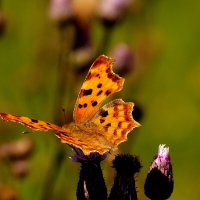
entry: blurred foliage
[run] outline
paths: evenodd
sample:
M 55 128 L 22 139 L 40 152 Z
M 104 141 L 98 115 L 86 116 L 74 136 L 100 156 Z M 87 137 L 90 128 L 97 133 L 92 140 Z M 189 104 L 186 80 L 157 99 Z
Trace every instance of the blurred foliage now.
M 125 101 L 133 101 L 141 108 L 144 115 L 141 121 L 142 127 L 129 134 L 129 141 L 119 146 L 121 151 L 139 155 L 142 162 L 143 167 L 137 179 L 139 199 L 146 199 L 143 193 L 143 186 L 147 171 L 159 144 L 169 144 L 174 173 L 175 186 L 174 191 L 170 199 L 198 199 L 198 189 L 200 182 L 199 167 L 200 161 L 198 157 L 200 152 L 198 148 L 200 136 L 197 134 L 200 130 L 199 123 L 200 103 L 200 56 L 199 52 L 200 42 L 199 38 L 200 32 L 200 2 L 196 0 L 188 1 L 181 1 L 135 0 L 122 20 L 116 23 L 114 29 L 106 31 L 98 18 L 93 19 L 91 25 L 86 27 L 91 30 L 90 35 L 93 48 L 93 56 L 99 52 L 109 55 L 117 44 L 122 42 L 129 44 L 134 60 L 134 69 L 126 75 L 125 85 L 120 95 Z M 88 63 L 86 71 L 76 70 L 79 74 L 73 72 L 75 66 L 63 59 L 62 64 L 67 65 L 65 76 L 61 78 L 58 65 L 60 48 L 64 50 L 63 58 L 72 54 L 68 50 L 72 43 L 74 29 L 70 25 L 61 32 L 57 23 L 50 19 L 48 13 L 49 1 L 10 1 L 1 1 L 0 11 L 3 10 L 6 26 L 4 32 L 0 37 L 0 111 L 27 116 L 47 121 L 63 124 L 62 108 L 66 108 L 67 120 L 70 120 L 68 116 L 72 116 L 72 112 L 79 89 L 89 67 Z M 72 153 L 69 147 L 59 142 L 51 133 L 42 133 L 36 132 L 26 135 L 34 142 L 34 151 L 28 160 L 29 170 L 27 177 L 19 178 L 12 175 L 10 167 L 12 160 L 0 161 L 0 186 L 13 188 L 12 194 L 18 195 L 18 199 L 45 199 L 46 190 L 48 190 L 48 184 L 54 184 L 51 193 L 51 199 L 75 199 L 75 195 L 78 179 L 79 166 L 68 158 Z M 17 124 L 0 121 L 0 143 L 17 140 L 25 136 L 20 133 L 27 129 Z M 114 174 L 109 163 L 104 162 L 103 169 L 106 181 L 110 188 L 114 178 L 109 174 Z M 59 165 L 55 164 L 57 153 L 61 149 L 65 154 Z M 59 87 L 62 94 L 58 90 L 59 79 L 66 78 L 64 87 Z M 105 37 L 108 37 L 103 49 L 100 44 Z M 52 175 L 52 183 L 47 182 Z M 60 101 L 57 96 L 61 94 Z

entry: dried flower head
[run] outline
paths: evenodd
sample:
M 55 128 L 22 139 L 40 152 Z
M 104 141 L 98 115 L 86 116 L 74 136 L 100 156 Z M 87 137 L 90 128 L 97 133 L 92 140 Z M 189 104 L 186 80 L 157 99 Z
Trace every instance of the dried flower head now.
M 151 199 L 158 199 L 162 200 L 169 198 L 171 194 L 173 191 L 173 185 L 174 183 L 173 178 L 172 167 L 169 154 L 169 147 L 164 147 L 166 146 L 162 144 L 160 145 L 159 146 L 158 153 L 155 157 L 155 158 L 150 167 L 146 180 L 144 188 L 145 188 L 145 195 Z
M 116 169 L 117 173 L 109 196 L 109 200 L 136 199 L 137 199 L 137 194 L 135 185 L 135 181 L 134 177 L 135 173 L 139 172 L 141 167 L 141 165 L 138 157 L 127 154 L 123 154 L 121 155 L 117 155 L 113 161 L 113 167 Z
M 107 198 L 107 190 L 103 176 L 100 164 L 100 162 L 106 158 L 107 154 L 100 155 L 99 153 L 95 152 L 92 153 L 88 155 L 84 155 L 82 151 L 78 149 L 75 148 L 76 153 L 75 154 L 71 159 L 76 162 L 80 162 L 81 163 L 81 167 L 78 185 L 76 195 L 77 193 L 77 200 L 86 200 L 90 199 L 101 200 L 106 200 Z

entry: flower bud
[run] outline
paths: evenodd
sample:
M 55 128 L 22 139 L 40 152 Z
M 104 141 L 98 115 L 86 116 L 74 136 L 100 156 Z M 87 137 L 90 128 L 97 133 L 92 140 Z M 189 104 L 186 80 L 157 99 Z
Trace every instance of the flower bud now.
M 0 147 L 0 158 L 4 158 L 19 159 L 28 157 L 32 152 L 33 146 L 33 144 L 31 140 L 27 138 L 22 138 L 18 140 L 13 142 L 5 143 L 1 144 Z
M 128 7 L 132 2 L 132 0 L 102 0 L 100 5 L 99 12 L 100 13 L 98 13 L 105 25 L 112 25 L 117 21 L 122 18 L 123 15 Z
M 113 161 L 113 167 L 116 169 L 117 173 L 115 178 L 114 183 L 111 189 L 110 195 L 108 199 L 111 200 L 120 200 L 131 199 L 136 200 L 137 198 L 137 194 L 135 185 L 135 181 L 134 177 L 135 173 L 139 172 L 141 165 L 138 157 L 127 154 L 123 154 L 121 155 L 117 155 Z
M 105 183 L 100 165 L 100 162 L 106 158 L 107 154 L 101 155 L 97 152 L 93 153 L 89 153 L 91 154 L 87 156 L 80 151 L 79 150 L 72 158 L 72 160 L 81 163 L 81 167 L 78 185 L 77 188 L 77 200 L 89 200 L 87 199 L 96 200 L 106 200 L 107 198 L 107 189 Z
M 10 152 L 10 157 L 14 159 L 17 159 L 26 158 L 31 154 L 33 149 L 33 145 L 32 140 L 31 140 L 27 138 L 22 138 L 14 142 L 10 143 L 11 147 Z
M 52 0 L 50 1 L 50 5 L 49 12 L 50 18 L 58 22 L 62 22 L 60 23 L 67 21 L 72 18 L 74 13 L 72 3 L 71 1 L 73 0 Z
M 170 160 L 169 151 L 169 147 L 165 147 L 165 145 L 159 145 L 158 153 L 155 157 L 155 158 L 150 167 L 146 180 L 144 187 L 146 196 L 151 199 L 160 200 L 168 199 L 173 191 L 173 187 L 174 183 L 173 179 L 172 166 Z
M 28 164 L 26 160 L 18 160 L 14 162 L 13 162 L 11 166 L 11 171 L 13 175 L 17 177 L 22 178 L 26 176 L 28 174 L 29 170 Z
M 130 48 L 129 47 L 126 43 L 120 43 L 115 47 L 111 53 L 111 57 L 115 59 L 114 67 L 113 67 L 116 71 L 122 75 L 129 73 L 134 67 L 134 60 L 133 55 Z

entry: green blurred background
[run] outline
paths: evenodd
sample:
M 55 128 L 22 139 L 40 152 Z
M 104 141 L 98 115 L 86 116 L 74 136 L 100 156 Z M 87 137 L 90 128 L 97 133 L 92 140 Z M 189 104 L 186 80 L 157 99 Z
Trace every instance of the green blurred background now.
M 139 199 L 147 199 L 143 193 L 143 186 L 148 168 L 157 150 L 159 144 L 167 144 L 170 148 L 170 153 L 173 166 L 174 178 L 174 191 L 170 199 L 174 200 L 193 199 L 199 199 L 198 189 L 200 184 L 200 174 L 198 169 L 200 162 L 200 151 L 198 147 L 200 138 L 199 116 L 200 110 L 200 55 L 199 51 L 200 45 L 200 2 L 196 0 L 189 1 L 183 0 L 153 1 L 137 0 L 130 6 L 121 22 L 117 23 L 110 34 L 108 43 L 101 53 L 109 55 L 116 44 L 123 42 L 129 44 L 134 58 L 134 68 L 132 72 L 125 75 L 126 79 L 125 85 L 120 95 L 125 101 L 132 101 L 139 105 L 143 112 L 143 116 L 140 122 L 143 126 L 128 135 L 128 141 L 119 147 L 119 151 L 139 155 L 143 166 L 142 170 L 137 176 L 138 195 Z M 66 50 L 70 45 L 73 32 L 71 27 L 65 29 L 64 34 L 59 31 L 57 23 L 49 17 L 49 2 L 40 0 L 30 1 L 16 1 L 6 0 L 1 2 L 1 8 L 6 19 L 6 31 L 0 38 L 0 111 L 21 115 L 52 122 L 56 122 L 57 118 L 54 116 L 59 114 L 58 120 L 62 125 L 62 108 L 66 108 L 66 113 L 71 115 L 78 92 L 87 71 L 82 72 L 77 75 L 70 73 L 74 70 L 72 64 L 67 69 L 64 90 L 62 94 L 57 91 L 60 78 L 58 64 L 60 46 L 64 46 L 66 57 L 72 54 Z M 69 147 L 63 144 L 52 134 L 36 132 L 25 135 L 21 134 L 26 128 L 14 123 L 6 123 L 0 121 L 0 143 L 9 142 L 25 137 L 30 138 L 33 142 L 33 153 L 27 160 L 29 171 L 25 177 L 17 178 L 11 174 L 12 161 L 0 160 L 0 186 L 6 185 L 11 187 L 17 193 L 18 199 L 45 199 L 46 193 L 51 192 L 51 199 L 74 199 L 78 180 L 79 164 L 73 162 L 68 158 L 72 153 Z M 100 45 L 104 30 L 98 17 L 92 20 L 91 33 L 91 40 L 93 47 Z M 109 189 L 112 184 L 114 173 L 109 163 L 104 162 L 102 168 Z M 60 165 L 55 164 L 57 153 L 63 147 L 65 155 Z M 57 106 L 59 94 L 63 96 L 61 105 Z M 60 34 L 63 34 L 63 41 L 60 42 Z M 68 62 L 63 59 L 64 64 Z M 52 184 L 47 181 L 51 180 Z M 66 43 L 66 47 L 62 43 Z

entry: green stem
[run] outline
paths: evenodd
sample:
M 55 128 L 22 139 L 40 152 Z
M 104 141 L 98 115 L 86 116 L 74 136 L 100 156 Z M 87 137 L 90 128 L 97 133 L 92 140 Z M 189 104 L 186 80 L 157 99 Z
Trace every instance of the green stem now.
M 60 45 L 60 50 L 58 59 L 57 76 L 56 91 L 55 95 L 54 110 L 54 117 L 55 115 L 54 121 L 56 124 L 60 124 L 61 120 L 61 115 L 60 115 L 62 108 L 62 107 L 64 100 L 64 91 L 66 91 L 66 86 L 69 85 L 69 80 L 70 82 L 69 75 L 71 74 L 69 60 L 69 55 L 70 47 L 69 40 L 70 42 L 70 37 L 67 33 L 70 27 L 69 26 L 65 27 L 61 26 L 63 27 L 59 27 Z M 51 164 L 51 166 L 48 173 L 47 172 L 47 177 L 44 184 L 44 188 L 43 190 L 44 192 L 41 199 L 43 200 L 52 199 L 54 186 L 64 159 L 66 158 L 66 154 L 61 145 L 57 145 L 56 148 L 56 153 Z

